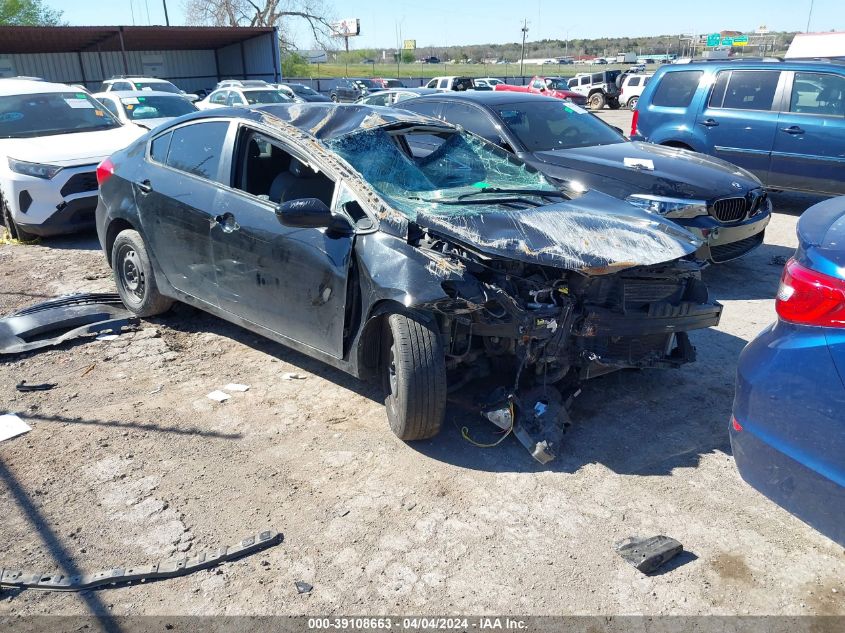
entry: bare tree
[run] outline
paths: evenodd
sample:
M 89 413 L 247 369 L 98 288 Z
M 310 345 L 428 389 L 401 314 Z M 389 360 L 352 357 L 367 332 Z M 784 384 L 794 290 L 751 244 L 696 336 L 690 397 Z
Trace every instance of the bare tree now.
M 187 24 L 225 26 L 277 26 L 281 30 L 283 47 L 287 49 L 292 47 L 289 19 L 306 20 L 316 42 L 327 47 L 331 46 L 330 8 L 324 4 L 323 0 L 183 0 Z

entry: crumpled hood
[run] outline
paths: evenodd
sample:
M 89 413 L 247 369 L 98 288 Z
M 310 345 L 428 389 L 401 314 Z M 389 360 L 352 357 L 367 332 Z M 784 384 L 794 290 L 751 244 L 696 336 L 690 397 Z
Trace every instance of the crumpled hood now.
M 0 154 L 25 161 L 65 166 L 91 164 L 100 161 L 118 150 L 122 149 L 146 132 L 143 128 L 132 125 L 123 125 L 112 129 L 26 138 L 0 139 Z
M 692 253 L 702 244 L 695 236 L 676 224 L 593 190 L 574 200 L 529 209 L 516 209 L 500 206 L 472 206 L 453 208 L 446 214 L 420 209 L 416 219 L 417 224 L 441 235 L 452 238 L 489 255 L 515 259 L 520 261 L 597 274 L 605 273 L 641 265 L 649 265 L 670 261 Z
M 555 166 L 585 172 L 601 179 L 592 181 L 587 176 L 584 183 L 602 190 L 601 180 L 612 179 L 632 193 L 640 193 L 708 200 L 720 197 L 742 195 L 748 191 L 762 186 L 759 180 L 747 171 L 725 161 L 698 153 L 642 142 L 623 142 L 612 144 L 532 153 L 542 171 L 555 175 L 553 171 L 541 165 Z M 655 166 L 653 170 L 625 166 L 625 158 L 649 161 Z M 569 179 L 570 174 L 560 175 Z

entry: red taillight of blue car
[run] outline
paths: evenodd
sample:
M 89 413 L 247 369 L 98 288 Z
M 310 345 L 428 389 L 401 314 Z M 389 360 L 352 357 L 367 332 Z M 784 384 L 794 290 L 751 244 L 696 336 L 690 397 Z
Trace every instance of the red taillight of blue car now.
M 791 258 L 784 268 L 776 299 L 776 310 L 779 317 L 785 321 L 802 325 L 840 328 L 845 327 L 845 281 L 818 272 L 804 266 Z

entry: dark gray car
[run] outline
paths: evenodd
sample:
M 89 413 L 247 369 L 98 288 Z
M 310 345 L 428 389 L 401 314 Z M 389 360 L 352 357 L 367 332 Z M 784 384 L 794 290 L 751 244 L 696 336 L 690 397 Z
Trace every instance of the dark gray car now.
M 699 278 L 700 264 L 689 257 L 700 244 L 689 231 L 598 192 L 568 195 L 535 170 L 491 144 L 427 117 L 358 105 L 296 104 L 285 106 L 220 109 L 190 115 L 162 127 L 113 155 L 98 168 L 100 199 L 97 211 L 97 233 L 126 306 L 141 317 L 162 313 L 179 299 L 353 374 L 382 382 L 390 427 L 404 440 L 435 436 L 443 420 L 447 391 L 493 371 L 501 387 L 498 422 L 506 422 L 521 441 L 533 437 L 532 454 L 544 459 L 555 451 L 565 419 L 564 402 L 581 380 L 622 368 L 678 367 L 696 357 L 686 332 L 717 324 L 721 311 Z M 424 154 L 411 151 L 417 136 L 437 138 L 440 147 Z
M 568 182 L 570 187 L 595 189 L 627 201 L 660 217 L 669 218 L 698 235 L 704 241 L 697 256 L 717 263 L 731 260 L 746 254 L 763 243 L 765 229 L 771 217 L 771 203 L 759 180 L 749 172 L 724 161 L 689 151 L 628 140 L 618 131 L 583 109 L 553 98 L 496 91 L 491 93 L 471 92 L 426 96 L 403 103 L 398 107 L 456 124 L 501 146 L 552 178 Z

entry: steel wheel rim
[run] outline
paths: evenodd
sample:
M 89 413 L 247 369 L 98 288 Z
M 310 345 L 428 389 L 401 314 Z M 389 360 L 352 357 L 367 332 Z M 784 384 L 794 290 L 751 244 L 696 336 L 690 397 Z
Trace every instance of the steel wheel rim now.
M 121 250 L 120 263 L 120 275 L 121 283 L 125 290 L 139 299 L 143 299 L 145 290 L 145 284 L 144 275 L 140 260 L 134 248 L 126 247 Z

